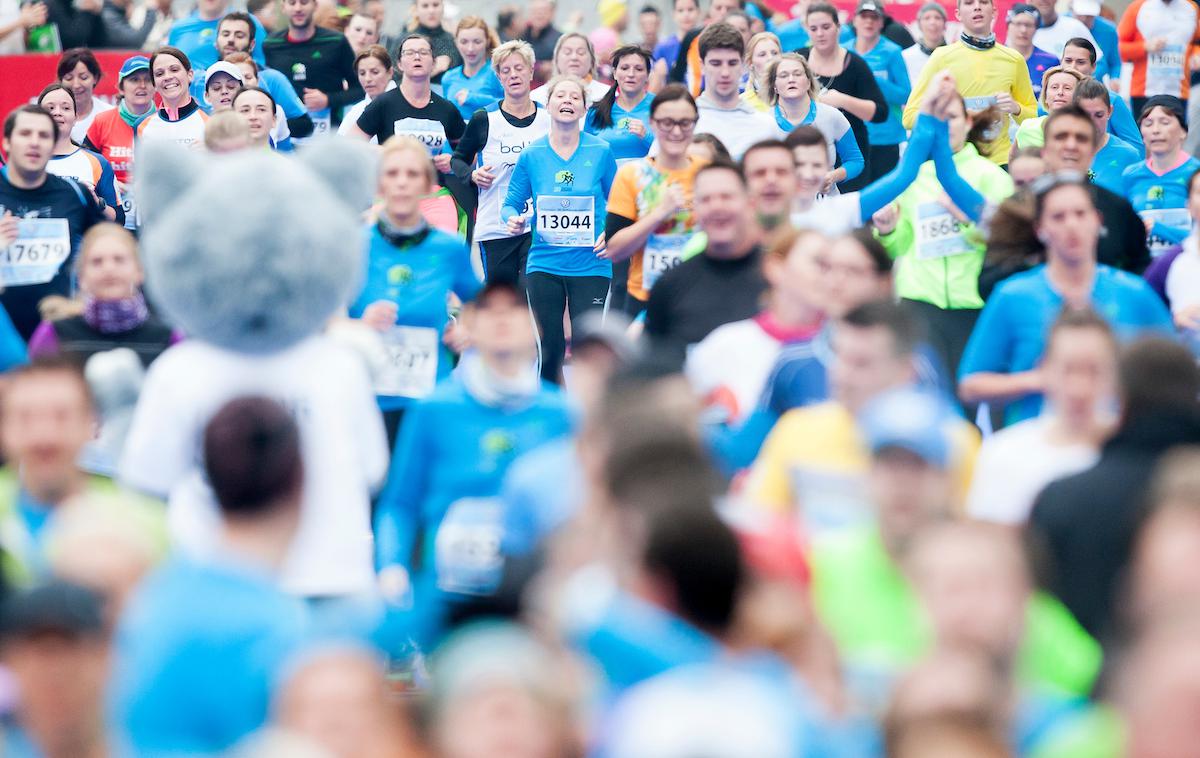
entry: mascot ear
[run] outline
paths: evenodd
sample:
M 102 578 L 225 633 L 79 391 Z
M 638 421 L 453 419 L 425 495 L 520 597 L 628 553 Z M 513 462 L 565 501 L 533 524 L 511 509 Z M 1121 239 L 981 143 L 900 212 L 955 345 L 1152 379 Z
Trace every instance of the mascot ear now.
M 204 164 L 202 156 L 196 151 L 189 150 L 169 140 L 149 140 L 139 144 L 136 157 L 135 192 L 137 209 L 143 225 L 152 225 L 173 205 L 183 197 L 187 190 L 201 174 Z
M 370 146 L 356 139 L 331 137 L 315 140 L 298 153 L 299 160 L 329 186 L 335 196 L 345 201 L 353 212 L 360 213 L 368 209 L 375 198 L 377 162 L 375 152 Z

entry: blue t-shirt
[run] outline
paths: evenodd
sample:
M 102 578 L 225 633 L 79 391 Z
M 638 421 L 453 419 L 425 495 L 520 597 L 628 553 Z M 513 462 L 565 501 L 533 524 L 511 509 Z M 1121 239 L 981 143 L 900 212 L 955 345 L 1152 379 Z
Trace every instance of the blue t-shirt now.
M 867 128 L 870 145 L 898 145 L 908 137 L 900 117 L 912 91 L 906 64 L 902 56 L 902 50 L 895 42 L 881 36 L 875 46 L 865 53 L 858 53 L 868 64 L 889 107 L 888 118 L 882 123 L 867 122 Z M 845 45 L 850 52 L 857 52 L 853 40 Z
M 797 18 L 779 26 L 776 31 L 780 40 L 781 48 L 784 52 L 795 52 L 810 45 L 810 36 L 807 30 L 804 18 Z
M 218 25 L 221 18 L 209 21 L 200 18 L 197 11 L 177 21 L 172 26 L 168 36 L 167 45 L 179 48 L 187 55 L 197 79 L 204 80 L 203 72 L 219 59 L 216 43 Z M 255 28 L 255 43 L 251 54 L 258 66 L 265 66 L 266 62 L 262 52 L 262 43 L 267 39 L 268 33 L 257 18 L 251 15 Z
M 1093 25 L 1090 30 L 1101 52 L 1101 59 L 1098 63 L 1096 76 L 1102 79 L 1105 75 L 1112 79 L 1120 79 L 1122 62 L 1119 50 L 1119 37 L 1117 27 L 1112 21 L 1100 16 L 1095 16 Z
M 574 439 L 561 438 L 540 447 L 523 456 L 514 463 L 506 477 L 501 495 L 504 505 L 504 528 L 501 549 L 507 555 L 525 555 L 539 546 L 542 541 L 570 519 L 583 503 L 585 487 Z
M 155 571 L 138 589 L 123 614 L 116 635 L 109 697 L 111 724 L 118 755 L 204 755 L 223 752 L 268 722 L 271 699 L 286 661 L 299 648 L 306 633 L 306 611 L 297 599 L 282 593 L 272 575 L 244 566 L 197 563 L 176 557 Z
M 430 358 L 436 362 L 436 372 L 427 373 L 430 392 L 434 382 L 449 375 L 452 363 L 451 355 L 441 342 L 448 318 L 447 296 L 451 291 L 464 301 L 472 300 L 481 286 L 472 266 L 469 252 L 462 240 L 443 231 L 430 227 L 395 244 L 386 237 L 376 224 L 365 230 L 365 251 L 362 287 L 349 309 L 351 318 L 359 318 L 371 303 L 382 300 L 393 302 L 398 308 L 396 324 L 401 327 L 416 328 L 426 334 L 434 352 Z M 414 398 L 400 395 L 380 394 L 377 399 L 382 410 L 391 410 L 407 407 Z M 388 344 L 389 335 L 384 335 L 384 342 Z
M 1122 177 L 1125 197 L 1144 220 L 1154 222 L 1148 238 L 1148 244 L 1152 256 L 1157 256 L 1170 247 L 1181 243 L 1191 232 L 1192 222 L 1187 207 L 1189 178 L 1200 168 L 1200 160 L 1190 156 L 1179 165 L 1160 176 L 1151 170 L 1147 161 L 1142 161 L 1126 169 Z
M 660 60 L 664 60 L 668 68 L 674 65 L 680 52 L 681 42 L 679 35 L 673 34 L 656 45 L 652 54 L 652 61 L 656 62 Z
M 1119 137 L 1128 144 L 1135 148 L 1140 154 L 1144 155 L 1145 150 L 1142 136 L 1134 115 L 1123 97 L 1112 95 L 1110 98 L 1113 109 L 1108 125 L 1108 133 Z
M 608 142 L 583 132 L 578 147 L 568 159 L 561 158 L 551 147 L 548 135 L 529 144 L 518 157 L 501 213 L 502 220 L 506 221 L 532 202 L 533 212 L 530 223 L 533 232 L 532 243 L 528 254 L 527 273 L 540 272 L 563 276 L 593 276 L 612 277 L 610 261 L 596 257 L 594 245 L 605 226 L 607 200 L 616 172 L 616 162 Z
M 488 106 L 503 98 L 504 94 L 502 85 L 494 73 L 491 62 L 487 62 L 473 77 L 467 77 L 464 73 L 462 65 L 444 72 L 441 80 L 442 96 L 456 106 L 465 121 L 469 120 L 472 114 L 477 110 Z M 467 94 L 466 100 L 461 103 L 457 100 L 459 93 L 465 90 Z
M 615 101 L 611 113 L 611 125 L 603 130 L 595 126 L 595 108 L 589 109 L 584 126 L 585 132 L 596 136 L 608 143 L 616 160 L 620 163 L 646 156 L 654 139 L 650 126 L 650 107 L 653 97 L 648 92 L 632 110 L 625 110 Z M 645 136 L 638 137 L 630 131 L 628 125 L 633 120 L 640 121 L 645 128 Z
M 1031 370 L 1042 360 L 1050 327 L 1064 308 L 1063 297 L 1053 289 L 1044 264 L 1002 281 L 987 301 L 966 346 L 959 368 L 960 381 L 970 375 L 983 372 L 1013 374 Z M 1140 277 L 1103 265 L 1098 265 L 1090 301 L 1093 308 L 1106 319 L 1120 340 L 1132 339 L 1147 331 L 1170 335 L 1174 333 L 1171 317 L 1162 301 Z M 1036 394 L 1014 400 L 1007 407 L 1005 417 L 1008 424 L 1036 417 L 1041 411 L 1043 396 Z
M 509 467 L 520 455 L 571 432 L 572 423 L 565 397 L 555 386 L 545 383 L 529 403 L 512 409 L 483 403 L 476 399 L 457 376 L 442 382 L 431 396 L 412 405 L 407 411 L 394 454 L 387 484 L 379 499 L 376 514 L 376 538 L 377 560 L 380 567 L 398 564 L 410 568 L 415 545 L 422 544 L 422 570 L 433 567 L 438 530 L 451 507 L 468 498 L 498 498 Z
M 1141 161 L 1142 157 L 1141 153 L 1120 138 L 1110 134 L 1105 144 L 1094 157 L 1090 173 L 1093 183 L 1119 195 L 1123 195 L 1125 191 L 1123 176 L 1125 170 Z
M 1034 47 L 1031 55 L 1026 62 L 1035 97 L 1040 101 L 1044 72 L 1060 63 L 1059 58 L 1047 51 Z

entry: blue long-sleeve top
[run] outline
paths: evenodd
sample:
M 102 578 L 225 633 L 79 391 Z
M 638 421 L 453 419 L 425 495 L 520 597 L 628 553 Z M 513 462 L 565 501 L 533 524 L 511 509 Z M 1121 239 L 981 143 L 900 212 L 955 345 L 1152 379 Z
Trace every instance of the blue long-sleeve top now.
M 593 135 L 581 132 L 579 145 L 569 158 L 563 159 L 551 147 L 549 134 L 529 144 L 518 157 L 501 211 L 501 219 L 506 222 L 532 202 L 533 212 L 530 222 L 532 242 L 528 255 L 527 273 L 540 272 L 563 276 L 612 276 L 611 262 L 597 257 L 593 246 L 604 229 L 608 197 L 617 169 L 616 160 L 607 142 Z
M 472 267 L 469 251 L 460 239 L 443 231 L 427 227 L 413 235 L 398 235 L 385 231 L 378 223 L 365 229 L 362 282 L 360 290 L 348 311 L 351 318 L 360 318 L 367 307 L 377 301 L 389 301 L 397 306 L 396 326 L 426 329 L 435 341 L 436 371 L 432 380 L 439 381 L 449 375 L 452 362 L 449 352 L 441 342 L 448 319 L 447 296 L 451 291 L 463 301 L 472 300 L 482 285 Z M 382 410 L 393 410 L 406 407 L 413 402 L 413 397 L 380 393 L 377 399 Z
M 648 92 L 637 105 L 630 110 L 623 109 L 618 102 L 614 102 L 611 111 L 611 123 L 608 127 L 600 128 L 595 124 L 595 107 L 589 109 L 584 126 L 584 131 L 600 138 L 608 143 L 613 152 L 615 159 L 619 162 L 645 157 L 649 151 L 654 139 L 653 133 L 650 128 L 650 106 L 654 97 Z M 630 121 L 641 121 L 646 132 L 640 137 L 630 131 L 628 125 Z
M 375 519 L 376 559 L 380 568 L 400 564 L 412 575 L 431 567 L 437 532 L 450 506 L 465 498 L 498 498 L 509 466 L 524 453 L 571 432 L 571 414 L 562 392 L 546 383 L 527 404 L 514 408 L 484 404 L 474 397 L 460 380 L 453 376 L 440 383 L 432 395 L 412 405 L 406 413 L 390 469 L 388 481 L 378 501 Z M 414 565 L 413 555 L 420 543 L 422 560 Z
M 1143 140 L 1134 115 L 1124 98 L 1114 94 L 1110 97 L 1113 110 L 1108 125 L 1107 131 L 1128 143 L 1144 155 L 1145 151 Z
M 463 65 L 449 69 L 443 74 L 441 82 L 442 96 L 456 106 L 465 121 L 469 120 L 472 114 L 478 109 L 487 107 L 504 96 L 502 85 L 495 74 L 489 60 L 474 76 L 465 76 Z M 467 93 L 465 101 L 459 103 L 458 96 L 464 89 Z
M 885 37 L 881 37 L 870 51 L 858 54 L 867 62 L 886 101 L 890 105 L 887 119 L 881 123 L 867 123 L 867 130 L 871 145 L 896 145 L 905 141 L 907 135 L 901 120 L 903 109 L 913 91 L 900 46 Z M 845 45 L 847 49 L 856 52 L 853 40 Z
M 1096 73 L 1097 77 L 1102 79 L 1106 75 L 1112 79 L 1120 79 L 1121 73 L 1122 61 L 1119 50 L 1119 37 L 1116 25 L 1107 19 L 1100 16 L 1095 16 L 1093 25 L 1090 30 L 1101 52 L 1101 56 Z
M 821 104 L 816 101 L 810 101 L 810 107 L 804 118 L 798 123 L 789 122 L 778 103 L 773 110 L 777 126 L 782 130 L 785 135 L 802 125 L 811 125 L 820 130 L 833 147 L 834 153 L 846 172 L 846 180 L 853 179 L 860 175 L 865 167 L 865 160 L 852 128 L 842 113 L 835 108 Z

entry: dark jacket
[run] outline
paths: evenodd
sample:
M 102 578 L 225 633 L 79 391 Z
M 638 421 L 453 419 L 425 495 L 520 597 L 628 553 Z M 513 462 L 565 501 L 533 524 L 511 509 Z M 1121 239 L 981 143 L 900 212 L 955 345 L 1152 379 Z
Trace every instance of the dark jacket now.
M 1145 516 L 1145 497 L 1157 463 L 1164 452 L 1177 445 L 1200 444 L 1200 411 L 1173 409 L 1146 413 L 1123 424 L 1103 448 L 1097 465 L 1083 472 L 1051 483 L 1037 496 L 1028 527 L 1035 546 L 1044 551 L 1044 565 L 1038 568 L 1042 585 L 1060 599 L 1088 632 L 1103 643 L 1111 639 L 1116 628 L 1120 588 L 1136 534 Z

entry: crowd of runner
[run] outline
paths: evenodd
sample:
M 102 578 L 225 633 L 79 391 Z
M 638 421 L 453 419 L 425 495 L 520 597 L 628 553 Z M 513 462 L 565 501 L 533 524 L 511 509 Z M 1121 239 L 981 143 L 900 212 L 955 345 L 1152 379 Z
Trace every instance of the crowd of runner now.
M 0 205 L 0 755 L 53 758 L 198 755 L 486 758 L 873 758 L 1191 758 L 1200 746 L 1200 241 L 1200 123 L 1189 131 L 1190 83 L 1200 72 L 1200 6 L 1192 0 L 1134 0 L 1118 19 L 1097 0 L 924 2 L 906 26 L 879 0 L 846 4 L 676 0 L 671 8 L 600 0 L 591 30 L 547 0 L 454 19 L 440 0 L 280 0 L 201 0 L 183 16 L 170 1 L 0 2 L 0 55 L 58 48 L 55 80 L 21 82 L 29 101 L 4 115 Z M 103 49 L 123 51 L 119 72 L 102 67 Z M 115 99 L 96 91 L 113 76 Z

